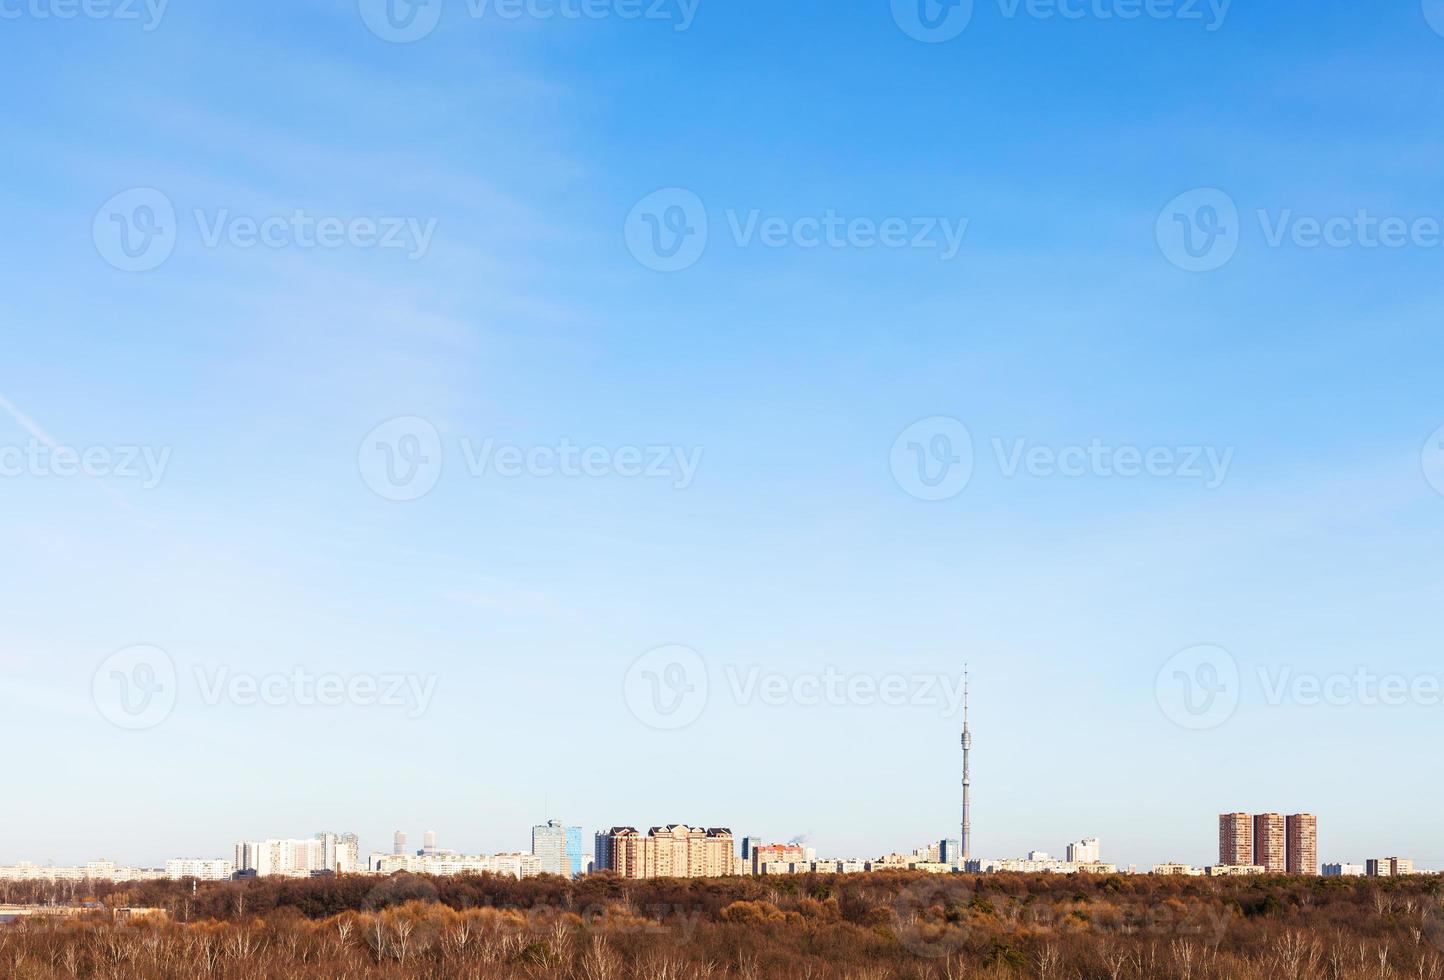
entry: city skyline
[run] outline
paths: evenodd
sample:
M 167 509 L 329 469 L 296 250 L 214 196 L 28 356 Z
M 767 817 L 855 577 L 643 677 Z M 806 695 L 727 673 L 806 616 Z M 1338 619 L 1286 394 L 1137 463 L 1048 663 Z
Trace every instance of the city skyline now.
M 0 73 L 18 93 L 5 118 L 3 362 L 0 366 L 0 711 L 9 745 L 38 732 L 44 749 L 9 753 L 5 774 L 23 802 L 7 815 L 0 859 L 166 861 L 242 840 L 346 826 L 374 846 L 402 826 L 471 853 L 521 852 L 548 813 L 590 830 L 632 820 L 705 817 L 843 855 L 877 853 L 959 834 L 960 664 L 972 665 L 972 852 L 997 858 L 1096 834 L 1120 864 L 1212 860 L 1206 816 L 1296 803 L 1325 820 L 1319 858 L 1334 863 L 1397 853 L 1444 866 L 1429 815 L 1444 809 L 1444 788 L 1419 776 L 1444 713 L 1436 611 L 1444 601 L 1444 440 L 1436 244 L 1421 223 L 1440 220 L 1433 88 L 1444 41 L 1419 4 L 1233 5 L 1225 22 L 1017 15 L 983 4 L 959 37 L 925 37 L 890 4 L 703 2 L 688 21 L 469 18 L 456 3 L 424 39 L 384 38 L 352 0 L 296 0 L 283 19 L 257 5 L 170 5 L 161 23 L 7 16 Z M 542 764 L 596 748 L 682 778 Z M 1386 807 L 1358 788 L 1392 786 Z

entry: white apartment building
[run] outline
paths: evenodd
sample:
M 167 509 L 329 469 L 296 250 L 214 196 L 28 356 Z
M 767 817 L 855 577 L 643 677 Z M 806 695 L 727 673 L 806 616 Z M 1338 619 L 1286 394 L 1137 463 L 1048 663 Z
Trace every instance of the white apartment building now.
M 1366 874 L 1366 865 L 1345 863 L 1323 864 L 1322 875 L 1326 877 L 1361 877 Z
M 1394 857 L 1389 858 L 1369 859 L 1366 864 L 1366 874 L 1370 877 L 1392 877 L 1413 875 L 1415 871 L 1413 859 Z
M 1216 865 L 1205 868 L 1207 875 L 1212 876 L 1242 876 L 1263 875 L 1267 873 L 1267 869 L 1261 866 L 1245 865 Z
M 1066 846 L 1066 861 L 1070 863 L 1087 864 L 1101 863 L 1101 843 L 1097 837 L 1088 837 L 1076 842 L 1070 843 Z
M 324 868 L 332 870 L 339 874 L 362 872 L 359 856 L 359 837 L 353 833 L 322 832 L 315 835 L 316 839 L 322 843 L 322 864 Z
M 438 854 L 433 856 L 372 854 L 368 868 L 372 873 L 387 874 L 402 872 L 440 876 L 487 873 L 514 877 L 519 879 L 542 874 L 542 859 L 536 855 L 527 853 L 507 853 L 505 854 L 469 856 Z
M 1204 874 L 1203 870 L 1189 865 L 1177 863 L 1166 863 L 1153 866 L 1152 875 L 1169 876 L 1200 876 Z
M 261 877 L 272 876 L 307 877 L 314 871 L 335 870 L 326 864 L 324 844 L 320 839 L 271 839 L 256 841 L 237 841 L 235 847 L 234 867 L 236 871 L 250 871 Z
M 99 860 L 80 866 L 46 866 L 25 862 L 12 866 L 0 866 L 0 880 L 77 881 L 98 881 L 117 882 L 159 880 L 165 878 L 166 874 L 163 870 L 121 866 L 109 860 Z
M 1100 862 L 1077 863 L 1053 859 L 1043 852 L 1034 851 L 1027 859 L 974 859 L 967 861 L 964 870 L 970 873 L 1073 874 L 1077 873 L 1100 874 L 1117 874 L 1117 866 Z
M 232 879 L 235 868 L 232 861 L 221 859 L 171 859 L 166 862 L 165 875 L 170 880 L 194 879 L 209 881 L 223 881 Z

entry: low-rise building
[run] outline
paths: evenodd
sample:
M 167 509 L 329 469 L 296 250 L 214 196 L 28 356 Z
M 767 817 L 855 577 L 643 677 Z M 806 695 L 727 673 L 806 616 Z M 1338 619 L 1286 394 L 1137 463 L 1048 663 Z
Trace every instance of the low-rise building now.
M 468 856 L 437 852 L 431 855 L 421 854 L 404 855 L 386 854 L 372 854 L 368 868 L 372 873 L 387 874 L 402 872 L 440 876 L 452 876 L 464 874 L 490 874 L 514 877 L 519 879 L 540 875 L 543 871 L 543 859 L 532 853 L 514 853 Z
M 165 876 L 171 880 L 193 879 L 209 881 L 217 881 L 230 880 L 233 876 L 235 869 L 232 861 L 221 859 L 172 859 L 167 861 L 165 868 Z
M 1396 857 L 1369 859 L 1366 866 L 1366 872 L 1369 877 L 1394 877 L 1411 875 L 1415 873 L 1414 863 L 1412 859 Z
M 0 880 L 75 881 L 95 881 L 118 882 L 160 880 L 167 877 L 165 870 L 122 866 L 108 860 L 98 860 L 79 866 L 36 865 L 30 862 L 22 862 L 13 866 L 0 866 Z
M 1155 875 L 1168 876 L 1201 876 L 1204 872 L 1200 869 L 1189 865 L 1178 863 L 1166 863 L 1154 866 L 1151 873 Z
M 1344 863 L 1323 864 L 1323 877 L 1347 877 L 1364 876 L 1367 870 L 1365 865 Z

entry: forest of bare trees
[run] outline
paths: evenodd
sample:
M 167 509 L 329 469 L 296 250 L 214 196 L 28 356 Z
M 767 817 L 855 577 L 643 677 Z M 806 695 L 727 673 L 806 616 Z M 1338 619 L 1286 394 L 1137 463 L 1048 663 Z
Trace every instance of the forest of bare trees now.
M 1134 876 L 940 876 L 898 872 L 866 875 L 639 881 L 600 875 L 579 880 L 346 876 L 311 880 L 267 879 L 225 883 L 154 882 L 90 887 L 8 882 L 0 903 L 95 902 L 94 912 L 74 917 L 28 917 L 0 928 L 0 975 L 4 980 L 202 978 L 327 978 L 365 980 L 394 977 L 553 980 L 754 980 L 1024 978 L 1043 980 L 1403 980 L 1444 980 L 1444 879 L 1213 879 Z M 140 907 L 164 910 L 159 916 L 125 917 L 114 910 Z

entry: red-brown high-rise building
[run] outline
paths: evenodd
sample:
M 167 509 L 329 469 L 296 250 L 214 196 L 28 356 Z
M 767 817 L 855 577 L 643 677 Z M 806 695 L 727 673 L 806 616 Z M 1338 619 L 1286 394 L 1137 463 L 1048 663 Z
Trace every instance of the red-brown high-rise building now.
M 1232 813 L 1220 815 L 1219 846 L 1219 864 L 1223 866 L 1248 866 L 1253 864 L 1254 854 L 1253 821 L 1248 813 Z
M 626 878 L 687 877 L 714 877 L 729 876 L 737 873 L 731 830 L 723 828 L 695 828 L 682 824 L 652 827 L 645 838 L 633 827 L 615 827 L 597 834 L 596 870 L 611 870 Z
M 1296 814 L 1286 817 L 1286 857 L 1287 873 L 1291 875 L 1318 875 L 1317 827 L 1317 817 L 1311 814 Z
M 1253 819 L 1253 835 L 1254 847 L 1253 864 L 1263 868 L 1270 873 L 1282 874 L 1287 872 L 1286 851 L 1286 822 L 1283 815 L 1276 813 L 1256 814 Z

